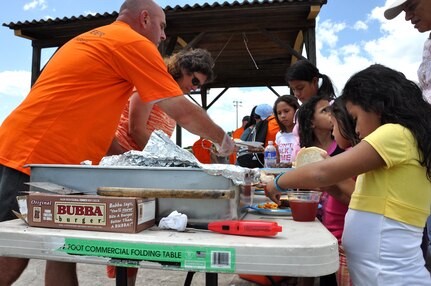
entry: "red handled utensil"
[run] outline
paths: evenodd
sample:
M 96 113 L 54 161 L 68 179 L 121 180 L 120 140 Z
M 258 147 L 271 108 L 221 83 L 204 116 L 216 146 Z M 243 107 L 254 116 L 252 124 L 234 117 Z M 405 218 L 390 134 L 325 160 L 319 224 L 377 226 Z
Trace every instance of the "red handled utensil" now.
M 224 221 L 218 221 L 212 222 L 208 224 L 208 230 L 224 234 L 238 235 L 249 236 L 274 236 L 282 231 L 282 227 L 277 224 L 277 222 L 256 220 L 228 220 Z

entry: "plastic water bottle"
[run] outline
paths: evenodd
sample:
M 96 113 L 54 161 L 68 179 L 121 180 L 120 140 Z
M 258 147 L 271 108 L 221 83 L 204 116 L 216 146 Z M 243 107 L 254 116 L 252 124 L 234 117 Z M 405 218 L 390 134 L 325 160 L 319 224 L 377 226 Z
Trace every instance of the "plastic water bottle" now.
M 264 164 L 265 168 L 275 168 L 277 161 L 277 155 L 275 146 L 273 145 L 273 141 L 268 141 L 268 144 L 264 151 Z

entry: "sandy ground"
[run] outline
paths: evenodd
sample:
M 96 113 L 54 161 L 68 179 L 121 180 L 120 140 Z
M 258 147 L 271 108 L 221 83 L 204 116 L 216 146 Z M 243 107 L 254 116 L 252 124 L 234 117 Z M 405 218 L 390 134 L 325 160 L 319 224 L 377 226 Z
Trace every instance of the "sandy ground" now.
M 181 271 L 155 270 L 153 269 L 139 269 L 137 279 L 136 285 L 153 285 L 174 286 L 183 285 L 186 278 L 187 272 Z M 115 286 L 115 279 L 111 279 L 106 276 L 106 267 L 102 265 L 86 264 L 78 264 L 78 268 L 77 272 L 80 286 L 96 286 L 100 285 L 107 286 Z M 45 261 L 41 260 L 31 260 L 27 268 L 18 280 L 13 286 L 44 286 L 44 279 Z M 218 286 L 257 286 L 257 284 L 246 281 L 233 274 L 218 274 Z M 191 286 L 205 285 L 205 273 L 196 273 L 193 278 Z

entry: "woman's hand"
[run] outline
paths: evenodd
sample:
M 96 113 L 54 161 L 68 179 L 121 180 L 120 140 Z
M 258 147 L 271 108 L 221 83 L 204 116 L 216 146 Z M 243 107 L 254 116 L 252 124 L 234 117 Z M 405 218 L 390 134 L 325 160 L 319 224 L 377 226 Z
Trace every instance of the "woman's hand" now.
M 268 182 L 264 188 L 265 195 L 273 201 L 279 205 L 281 204 L 280 200 L 281 194 L 276 188 L 274 184 L 274 183 L 273 179 L 272 181 Z

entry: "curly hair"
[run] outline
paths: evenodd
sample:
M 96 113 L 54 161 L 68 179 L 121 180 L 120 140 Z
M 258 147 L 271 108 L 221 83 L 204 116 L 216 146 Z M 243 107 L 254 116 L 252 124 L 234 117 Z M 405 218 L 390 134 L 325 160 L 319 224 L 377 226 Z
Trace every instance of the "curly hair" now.
M 299 109 L 300 106 L 298 102 L 297 98 L 291 95 L 283 95 L 279 97 L 278 97 L 275 102 L 273 108 L 273 114 L 275 115 L 276 123 L 277 121 L 279 127 L 282 132 L 288 132 L 286 128 L 283 123 L 281 123 L 277 115 L 277 107 L 278 103 L 283 102 L 284 102 L 293 108 L 295 111 Z
M 335 98 L 335 91 L 331 80 L 326 74 L 321 74 L 316 66 L 307 60 L 299 60 L 293 64 L 287 69 L 285 77 L 288 87 L 290 81 L 297 80 L 303 81 L 312 82 L 314 78 L 322 78 L 322 85 L 318 88 L 319 92 L 323 92 L 328 98 L 326 99 L 330 100 Z
M 332 102 L 330 110 L 333 116 L 337 122 L 339 130 L 341 135 L 349 141 L 350 146 L 354 146 L 360 142 L 359 137 L 355 130 L 355 123 L 353 119 L 347 111 L 345 105 L 339 97 Z
M 190 73 L 196 72 L 201 73 L 207 77 L 206 83 L 213 81 L 214 77 L 213 69 L 214 63 L 213 59 L 208 51 L 203 49 L 198 48 L 194 49 L 181 51 L 173 55 L 166 60 L 168 71 L 176 81 L 182 78 L 182 69 Z
M 349 102 L 360 107 L 367 112 L 375 112 L 381 116 L 381 125 L 389 123 L 399 124 L 410 130 L 417 142 L 417 146 L 420 152 L 420 156 L 419 163 L 426 168 L 427 179 L 431 181 L 431 106 L 423 97 L 422 92 L 416 83 L 407 79 L 404 74 L 379 64 L 375 64 L 353 75 L 347 82 L 340 97 L 344 103 Z
M 300 147 L 309 147 L 314 146 L 317 139 L 314 133 L 313 124 L 314 115 L 317 103 L 322 100 L 328 100 L 322 95 L 319 94 L 310 98 L 310 100 L 303 104 L 302 104 L 297 113 L 297 120 L 299 127 L 298 131 L 299 135 L 300 143 Z

